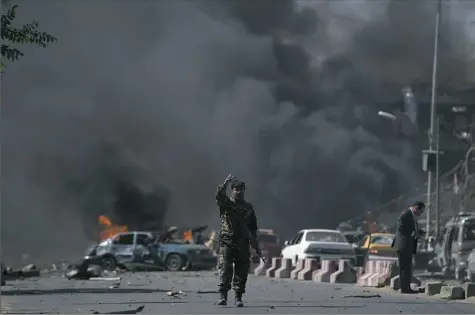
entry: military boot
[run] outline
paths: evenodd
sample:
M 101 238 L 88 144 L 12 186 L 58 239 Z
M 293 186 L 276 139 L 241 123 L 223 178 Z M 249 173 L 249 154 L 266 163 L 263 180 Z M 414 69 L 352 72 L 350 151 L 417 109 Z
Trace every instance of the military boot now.
M 242 293 L 240 293 L 236 292 L 235 299 L 236 308 L 237 307 L 243 307 L 242 297 Z
M 217 305 L 224 306 L 228 305 L 227 304 L 227 292 L 223 291 L 221 291 L 220 294 L 220 298 L 217 303 Z

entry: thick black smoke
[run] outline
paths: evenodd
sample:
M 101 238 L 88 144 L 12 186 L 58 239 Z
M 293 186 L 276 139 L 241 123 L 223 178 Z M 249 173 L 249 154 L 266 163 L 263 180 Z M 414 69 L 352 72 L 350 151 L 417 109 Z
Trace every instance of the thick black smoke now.
M 109 214 L 118 222 L 141 228 L 145 222 L 156 228 L 167 222 L 183 225 L 217 223 L 213 191 L 229 172 L 247 182 L 249 200 L 254 203 L 261 227 L 273 227 L 286 234 L 305 227 L 334 227 L 340 220 L 349 218 L 420 183 L 418 145 L 394 136 L 386 122 L 376 115 L 380 100 L 401 97 L 400 89 L 406 84 L 430 79 L 433 33 L 434 6 L 432 1 L 339 1 L 335 2 L 275 0 L 271 1 L 19 1 L 19 22 L 37 19 L 43 29 L 58 37 L 58 43 L 44 50 L 24 47 L 25 57 L 8 68 L 2 79 L 2 141 L 3 149 L 2 248 L 5 255 L 26 253 L 62 256 L 75 254 L 93 237 L 98 214 Z M 450 22 L 450 41 L 442 41 L 440 77 L 444 81 L 463 81 L 467 60 L 458 50 L 466 35 L 457 18 L 447 18 L 445 25 Z

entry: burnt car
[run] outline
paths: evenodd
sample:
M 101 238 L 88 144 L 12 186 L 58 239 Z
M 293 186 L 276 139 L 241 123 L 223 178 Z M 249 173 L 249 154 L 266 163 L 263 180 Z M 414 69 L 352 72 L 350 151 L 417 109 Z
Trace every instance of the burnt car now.
M 118 266 L 124 266 L 135 263 L 146 264 L 159 267 L 169 271 L 190 270 L 209 270 L 214 269 L 217 263 L 217 259 L 206 246 L 197 244 L 189 244 L 179 240 L 176 241 L 170 240 L 165 243 L 160 243 L 160 235 L 150 232 L 130 232 L 120 233 L 99 243 L 92 248 L 85 258 L 90 260 L 97 261 L 107 269 L 114 269 Z

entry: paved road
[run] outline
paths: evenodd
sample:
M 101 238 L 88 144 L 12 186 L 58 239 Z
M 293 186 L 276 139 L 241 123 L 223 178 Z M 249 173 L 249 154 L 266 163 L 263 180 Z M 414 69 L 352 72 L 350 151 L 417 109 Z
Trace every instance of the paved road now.
M 245 307 L 239 310 L 233 306 L 219 307 L 213 304 L 217 300 L 216 285 L 216 274 L 212 272 L 199 273 L 140 273 L 123 275 L 120 287 L 109 289 L 111 283 L 99 281 L 78 281 L 64 279 L 57 275 L 43 276 L 39 278 L 13 282 L 2 288 L 1 306 L 3 313 L 41 313 L 45 314 L 58 313 L 81 313 L 90 314 L 95 311 L 102 313 L 132 310 L 144 304 L 143 313 L 168 314 L 285 314 L 289 313 L 312 314 L 326 313 L 381 314 L 413 313 L 420 314 L 450 314 L 475 314 L 475 304 L 447 301 L 421 296 L 406 296 L 383 289 L 366 289 L 351 285 L 325 284 L 318 284 L 293 280 L 278 280 L 261 277 L 250 277 L 248 291 L 244 299 Z M 171 298 L 165 294 L 174 287 L 188 294 L 180 299 Z M 350 296 L 359 295 L 369 296 L 380 293 L 381 298 L 376 297 L 364 298 Z

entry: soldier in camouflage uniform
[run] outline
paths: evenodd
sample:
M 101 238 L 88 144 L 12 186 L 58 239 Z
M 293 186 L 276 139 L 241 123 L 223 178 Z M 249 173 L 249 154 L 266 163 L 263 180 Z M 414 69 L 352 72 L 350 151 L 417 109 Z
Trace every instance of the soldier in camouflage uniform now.
M 227 305 L 227 296 L 228 292 L 231 288 L 231 280 L 233 283 L 233 288 L 235 292 L 235 301 L 237 307 L 243 307 L 242 296 L 244 294 L 250 265 L 250 244 L 259 256 L 261 253 L 257 245 L 257 221 L 252 204 L 244 200 L 245 183 L 240 181 L 234 180 L 234 175 L 229 175 L 223 184 L 218 187 L 216 194 L 216 199 L 220 213 L 220 217 L 221 229 L 219 233 L 219 257 L 220 281 L 219 285 L 220 299 L 217 304 L 220 305 Z M 227 185 L 232 182 L 231 186 L 232 192 L 231 199 L 226 195 Z

